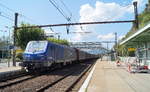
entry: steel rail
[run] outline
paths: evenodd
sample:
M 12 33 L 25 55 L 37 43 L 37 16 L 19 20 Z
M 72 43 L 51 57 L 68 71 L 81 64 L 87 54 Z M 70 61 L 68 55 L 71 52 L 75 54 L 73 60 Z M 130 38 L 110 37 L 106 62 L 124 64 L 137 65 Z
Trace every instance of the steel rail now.
M 83 73 L 82 72 L 78 78 L 77 78 L 75 82 L 73 82 L 71 86 L 70 86 L 64 91 L 67 92 L 71 92 L 71 91 L 74 87 L 82 78 L 91 68 L 95 65 L 95 63 L 91 65 L 87 68 L 86 69 Z
M 65 76 L 62 77 L 51 83 L 47 84 L 47 85 L 42 87 L 38 89 L 36 89 L 36 92 L 43 92 L 48 89 L 52 87 L 63 80 L 69 77 L 71 77 L 69 76 L 75 73 L 74 71 L 70 73 L 65 75 Z M 82 73 L 81 74 L 75 82 L 74 81 L 72 85 L 71 83 L 71 86 L 66 89 L 66 92 L 69 92 L 74 86 L 82 77 L 83 76 L 85 75 L 87 71 L 91 68 L 93 64 L 89 66 L 88 66 L 84 72 Z

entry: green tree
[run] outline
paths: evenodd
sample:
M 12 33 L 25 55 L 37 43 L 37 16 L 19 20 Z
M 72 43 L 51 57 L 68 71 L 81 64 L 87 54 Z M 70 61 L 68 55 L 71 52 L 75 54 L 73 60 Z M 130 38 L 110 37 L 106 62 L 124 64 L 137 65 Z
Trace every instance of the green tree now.
M 144 27 L 146 24 L 150 23 L 150 10 L 148 9 L 149 10 L 145 9 L 142 13 L 140 13 L 138 17 L 139 21 L 139 29 Z M 134 34 L 134 33 L 138 31 L 135 26 L 134 23 L 131 28 L 131 30 L 129 30 L 129 32 L 124 36 L 126 37 L 121 40 L 123 40 L 127 39 L 129 37 Z M 150 7 L 150 0 L 149 0 L 147 5 L 149 6 L 146 8 Z
M 44 34 L 44 30 L 40 28 L 20 28 L 22 29 L 18 29 L 15 36 L 16 36 L 16 40 L 17 46 L 21 47 L 21 49 L 25 49 L 26 46 L 29 41 L 34 40 L 45 40 L 44 36 L 45 38 Z M 21 26 L 22 27 L 32 26 L 33 25 L 27 24 L 22 23 Z
M 139 18 L 140 27 L 144 27 L 148 22 L 149 24 L 150 18 L 150 12 L 149 11 L 145 11 L 141 13 L 138 18 Z

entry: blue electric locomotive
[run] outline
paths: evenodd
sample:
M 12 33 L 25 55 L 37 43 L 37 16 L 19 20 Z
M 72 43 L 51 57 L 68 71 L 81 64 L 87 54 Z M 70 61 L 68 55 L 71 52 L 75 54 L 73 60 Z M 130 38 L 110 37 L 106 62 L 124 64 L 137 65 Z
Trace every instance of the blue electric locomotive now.
M 72 48 L 68 46 L 60 45 L 53 43 L 52 43 L 48 41 L 30 41 L 27 45 L 27 46 L 24 53 L 23 54 L 23 61 L 20 65 L 30 71 L 30 70 L 45 69 L 49 68 L 53 65 L 66 65 L 66 64 L 81 60 L 81 61 L 89 59 L 97 58 L 97 56 L 95 55 L 90 54 L 86 52 L 78 50 L 79 49 Z
M 77 60 L 78 58 L 77 54 L 77 50 L 73 48 L 71 48 L 67 46 L 55 44 L 47 41 L 30 41 L 27 45 L 27 46 L 23 55 L 23 64 L 22 62 L 21 66 L 25 67 L 29 70 L 33 70 L 36 69 L 49 67 L 53 64 L 65 64 L 69 62 L 70 63 Z

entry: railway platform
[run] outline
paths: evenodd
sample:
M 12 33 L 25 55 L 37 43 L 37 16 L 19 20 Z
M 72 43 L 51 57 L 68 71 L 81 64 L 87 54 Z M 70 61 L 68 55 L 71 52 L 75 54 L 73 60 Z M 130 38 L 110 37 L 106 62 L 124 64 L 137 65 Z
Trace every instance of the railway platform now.
M 22 67 L 17 66 L 15 67 L 4 67 L 0 69 L 0 80 L 4 78 L 18 74 L 19 74 L 25 71 L 20 68 Z
M 15 71 L 20 70 L 21 70 L 21 67 L 17 66 L 18 67 L 6 67 L 0 68 L 0 75 L 2 73 Z
M 150 88 L 150 84 L 149 86 L 150 80 L 150 74 L 148 73 L 132 73 L 128 72 L 125 66 L 124 65 L 120 66 L 117 66 L 115 62 L 107 61 L 102 61 L 98 60 L 93 68 L 93 69 L 83 84 L 79 91 L 80 92 L 149 92 Z

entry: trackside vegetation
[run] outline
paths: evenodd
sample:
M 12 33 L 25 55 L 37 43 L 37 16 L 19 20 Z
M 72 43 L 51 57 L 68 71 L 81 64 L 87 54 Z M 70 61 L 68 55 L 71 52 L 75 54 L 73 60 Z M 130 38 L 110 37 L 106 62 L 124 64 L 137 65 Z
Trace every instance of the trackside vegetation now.
M 17 30 L 17 31 L 15 35 L 16 37 L 16 42 L 17 46 L 24 50 L 28 42 L 32 40 L 44 40 L 45 39 L 44 36 L 44 30 L 40 28 L 24 28 Z M 22 23 L 21 26 L 22 27 L 32 26 L 30 24 L 26 24 Z
M 143 28 L 143 27 L 149 23 L 150 23 L 150 0 L 148 0 L 148 4 L 146 4 L 146 7 L 144 11 L 138 15 L 139 25 L 139 29 Z M 128 51 L 127 49 L 131 47 L 124 45 L 120 46 L 119 44 L 117 51 L 120 56 L 125 56 L 130 55 L 128 56 L 132 55 L 131 56 L 135 53 L 132 51 Z M 130 31 L 126 34 L 124 38 L 123 37 L 121 41 L 125 40 L 126 39 L 132 35 L 139 30 L 137 29 L 136 28 L 134 24 L 133 25 Z M 114 47 L 116 47 L 115 45 Z
M 69 45 L 69 42 L 67 40 L 63 39 L 50 38 L 47 38 L 48 41 L 59 44 L 65 45 Z

